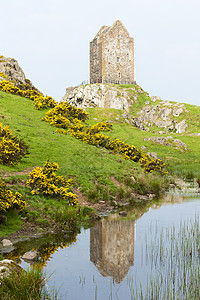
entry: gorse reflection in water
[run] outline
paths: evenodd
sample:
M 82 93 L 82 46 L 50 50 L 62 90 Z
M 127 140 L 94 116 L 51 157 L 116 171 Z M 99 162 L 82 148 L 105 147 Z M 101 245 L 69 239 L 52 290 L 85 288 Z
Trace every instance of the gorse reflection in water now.
M 56 252 L 58 249 L 62 249 L 68 247 L 73 243 L 76 242 L 76 238 L 77 234 L 72 234 L 69 236 L 67 236 L 63 234 L 45 234 L 47 235 L 37 238 L 30 238 L 29 240 L 16 243 L 15 245 L 15 249 L 9 253 L 5 254 L 4 253 L 4 258 L 8 259 L 12 259 L 16 261 L 18 264 L 23 262 L 22 261 L 22 257 L 25 252 L 33 251 L 37 251 L 38 255 L 38 261 L 32 261 L 31 263 L 38 267 L 42 267 L 46 266 L 47 262 L 50 261 L 52 254 Z M 28 263 L 30 263 L 31 262 L 24 259 L 23 260 Z
M 157 265 L 154 264 L 156 258 L 151 256 L 146 257 L 146 253 L 154 253 L 159 254 L 158 248 L 158 238 L 164 231 L 169 230 L 174 226 L 178 233 L 181 220 L 195 219 L 195 215 L 200 215 L 200 198 L 190 198 L 183 202 L 183 198 L 179 197 L 171 199 L 174 204 L 170 206 L 170 199 L 166 198 L 165 205 L 153 205 L 154 208 L 129 211 L 126 218 L 120 217 L 117 213 L 104 218 L 92 228 L 86 230 L 82 229 L 81 233 L 68 239 L 63 236 L 53 240 L 43 243 L 46 247 L 44 252 L 43 259 L 44 270 L 47 275 L 51 275 L 48 285 L 60 290 L 60 299 L 79 300 L 94 300 L 120 300 L 133 299 L 137 288 L 139 291 L 141 282 L 145 293 L 145 289 L 151 273 L 153 277 L 159 266 L 159 258 L 156 259 Z M 28 252 L 31 248 L 41 249 L 41 258 L 42 256 L 42 242 L 37 241 L 38 245 L 34 245 L 32 240 L 32 244 L 25 247 Z M 168 248 L 162 240 L 162 249 Z M 22 261 L 22 266 L 27 267 L 26 263 Z M 139 296 L 135 299 L 141 299 Z M 165 260 L 161 261 L 165 264 Z

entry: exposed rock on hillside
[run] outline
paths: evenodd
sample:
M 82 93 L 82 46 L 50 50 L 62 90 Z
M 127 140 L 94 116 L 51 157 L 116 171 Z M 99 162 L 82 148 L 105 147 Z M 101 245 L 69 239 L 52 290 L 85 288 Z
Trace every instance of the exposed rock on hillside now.
M 69 87 L 71 88 L 66 89 L 66 93 L 64 97 L 63 97 L 61 101 L 67 101 L 72 105 L 83 109 L 87 107 L 95 107 L 114 108 L 128 111 L 129 107 L 133 105 L 134 101 L 136 101 L 139 93 L 145 93 L 141 88 L 135 89 L 133 85 L 132 89 L 135 93 L 134 97 L 131 97 L 129 92 L 124 89 L 120 89 L 116 86 L 105 84 L 90 84 L 92 85 L 80 86 L 75 88 Z
M 64 102 L 66 101 L 72 105 L 82 109 L 96 107 L 109 108 L 113 108 L 126 111 L 122 115 L 126 122 L 142 130 L 149 131 L 154 131 L 155 127 L 163 128 L 162 134 L 172 131 L 179 134 L 186 132 L 188 125 L 187 110 L 184 104 L 167 101 L 162 101 L 159 96 L 155 96 L 149 97 L 148 93 L 144 92 L 140 86 L 134 85 L 125 87 L 125 86 L 106 84 L 91 84 L 89 85 L 82 85 L 78 87 L 71 87 L 66 89 L 66 93 L 61 101 Z
M 185 132 L 187 127 L 188 127 L 188 125 L 185 120 L 182 120 L 180 123 L 176 124 L 175 123 L 175 128 L 177 133 L 184 133 Z
M 141 110 L 138 114 L 134 119 L 135 126 L 143 130 L 145 130 L 145 126 L 150 127 L 154 126 L 155 125 L 160 128 L 164 128 L 170 130 L 174 130 L 178 133 L 182 133 L 185 132 L 188 125 L 184 119 L 180 122 L 175 118 L 179 116 L 184 112 L 188 112 L 187 111 L 184 105 L 184 104 L 175 103 L 173 104 L 167 101 L 163 101 L 158 104 L 154 105 L 147 105 L 143 106 Z
M 159 96 L 151 96 L 151 100 L 152 102 L 156 102 L 157 100 L 161 100 L 161 97 Z
M 0 56 L 0 81 L 4 80 L 8 80 L 18 87 L 23 90 L 32 89 L 37 90 L 34 86 L 29 79 L 27 79 L 22 69 L 19 65 L 17 61 L 13 58 L 9 58 L 2 56 Z
M 144 141 L 151 141 L 151 142 L 166 146 L 175 147 L 175 149 L 177 149 L 183 151 L 187 151 L 188 149 L 186 144 L 179 139 L 173 139 L 173 137 L 169 136 L 167 137 L 159 137 L 145 138 Z

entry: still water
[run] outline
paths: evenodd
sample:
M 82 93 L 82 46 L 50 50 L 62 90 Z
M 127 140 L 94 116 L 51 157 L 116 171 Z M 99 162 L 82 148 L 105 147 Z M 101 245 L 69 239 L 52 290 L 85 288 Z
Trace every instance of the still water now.
M 56 248 L 52 242 L 52 251 L 43 252 L 43 260 L 44 270 L 47 275 L 51 275 L 48 283 L 49 287 L 59 290 L 59 294 L 58 299 L 80 300 L 108 300 L 118 300 L 134 299 L 133 294 L 133 290 L 139 287 L 141 282 L 145 289 L 148 274 L 151 270 L 151 262 L 145 255 L 147 249 L 152 243 L 161 230 L 169 229 L 173 226 L 178 229 L 181 221 L 190 220 L 195 218 L 195 216 L 200 215 L 200 195 L 190 196 L 191 197 L 173 196 L 168 196 L 162 204 L 154 205 L 150 208 L 140 213 L 141 216 L 136 218 L 136 211 L 129 211 L 126 218 L 120 217 L 118 213 L 105 217 L 92 228 L 88 229 L 82 229 L 80 234 L 71 238 L 62 237 Z M 25 268 L 29 265 L 22 260 L 21 265 Z

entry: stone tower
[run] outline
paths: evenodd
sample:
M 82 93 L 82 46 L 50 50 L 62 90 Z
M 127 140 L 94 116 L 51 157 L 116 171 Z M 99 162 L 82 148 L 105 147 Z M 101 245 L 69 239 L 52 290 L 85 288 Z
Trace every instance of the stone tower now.
M 134 84 L 134 40 L 129 34 L 127 30 L 124 26 L 120 20 L 116 20 L 111 27 L 106 26 L 102 26 L 98 33 L 90 43 L 90 83 L 106 83 L 129 84 Z

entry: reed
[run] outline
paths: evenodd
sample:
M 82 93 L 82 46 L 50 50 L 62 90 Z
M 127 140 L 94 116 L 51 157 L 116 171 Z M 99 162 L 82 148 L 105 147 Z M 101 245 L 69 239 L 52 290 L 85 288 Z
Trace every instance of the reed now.
M 200 299 L 200 234 L 199 217 L 196 216 L 194 221 L 190 220 L 190 221 L 181 222 L 178 230 L 176 230 L 174 226 L 170 229 L 166 228 L 165 232 L 163 229 L 159 232 L 157 228 L 149 229 L 154 231 L 154 233 L 149 244 L 149 239 L 145 239 L 146 263 L 150 263 L 150 272 L 148 275 L 148 282 L 146 288 L 141 284 L 139 288 L 132 288 L 132 296 L 136 299 L 145 299 L 149 300 L 158 299 L 171 299 L 175 300 L 182 299 Z

